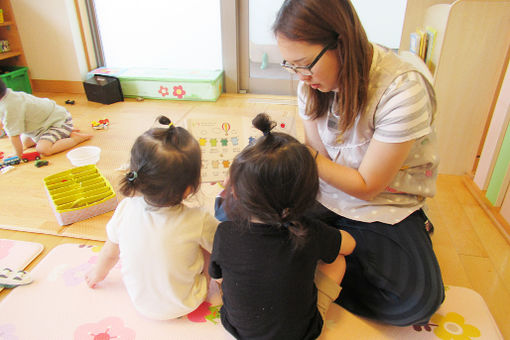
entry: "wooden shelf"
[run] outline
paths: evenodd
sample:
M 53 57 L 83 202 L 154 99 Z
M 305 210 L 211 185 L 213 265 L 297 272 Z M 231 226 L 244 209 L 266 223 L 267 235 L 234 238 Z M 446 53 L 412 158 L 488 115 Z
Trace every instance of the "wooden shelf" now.
M 20 56 L 23 53 L 20 51 L 12 51 L 8 52 L 0 53 L 0 60 L 3 60 L 11 58 Z
M 510 0 L 409 0 L 407 11 L 413 14 L 411 18 L 406 18 L 406 28 L 403 32 L 412 32 L 419 28 L 434 27 L 437 31 L 437 38 L 431 59 L 433 66 L 434 85 L 437 101 L 437 114 L 435 118 L 435 125 L 439 146 L 439 173 L 461 175 L 472 171 L 484 140 L 498 88 L 508 62 L 507 58 L 510 42 Z M 405 51 L 410 47 L 404 46 Z
M 11 50 L 12 51 L 0 53 L 0 66 L 27 66 L 26 60 L 24 54 L 23 49 L 12 6 L 12 0 L 0 0 L 0 7 L 3 11 L 4 22 L 0 23 L 0 40 L 8 40 Z

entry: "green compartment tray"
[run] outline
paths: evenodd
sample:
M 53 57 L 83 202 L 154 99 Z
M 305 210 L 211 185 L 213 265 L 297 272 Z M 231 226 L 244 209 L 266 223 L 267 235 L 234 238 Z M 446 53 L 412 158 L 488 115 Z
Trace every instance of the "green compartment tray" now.
M 60 225 L 66 225 L 95 216 L 102 214 L 115 209 L 117 205 L 117 198 L 112 186 L 108 181 L 99 171 L 95 165 L 86 165 L 67 170 L 44 178 L 45 188 L 56 217 Z

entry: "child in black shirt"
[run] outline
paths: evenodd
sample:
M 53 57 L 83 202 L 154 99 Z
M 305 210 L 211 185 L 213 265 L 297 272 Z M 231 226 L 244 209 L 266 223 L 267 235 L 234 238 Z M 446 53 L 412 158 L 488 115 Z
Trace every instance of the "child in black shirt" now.
M 327 309 L 340 293 L 340 285 L 345 269 L 344 255 L 350 254 L 355 246 L 355 241 L 347 232 L 333 228 L 307 217 L 306 213 L 314 204 L 319 186 L 317 166 L 308 148 L 289 135 L 270 131 L 275 125 L 266 114 L 259 114 L 253 121 L 253 125 L 264 133 L 254 144 L 249 146 L 236 156 L 230 168 L 229 179 L 226 187 L 225 210 L 231 220 L 220 223 L 215 236 L 209 271 L 212 278 L 222 279 L 223 301 L 220 317 L 225 328 L 238 339 L 275 339 L 282 340 L 315 339 L 321 334 Z

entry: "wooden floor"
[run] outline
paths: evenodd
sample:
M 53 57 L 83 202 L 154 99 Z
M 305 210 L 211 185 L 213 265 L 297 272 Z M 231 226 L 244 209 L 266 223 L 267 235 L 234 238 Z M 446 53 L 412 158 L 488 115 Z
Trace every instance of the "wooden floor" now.
M 441 268 L 445 284 L 471 288 L 481 294 L 495 319 L 504 338 L 510 340 L 510 245 L 473 196 L 464 183 L 465 178 L 461 176 L 440 175 L 438 179 L 438 191 L 436 196 L 428 201 L 428 214 L 436 228 L 433 237 L 434 246 Z M 66 99 L 74 99 L 77 103 L 72 106 L 66 105 L 78 125 L 85 131 L 96 133 L 88 127 L 91 121 L 106 117 L 120 120 L 123 114 L 139 115 L 139 121 L 147 125 L 147 119 L 153 119 L 155 113 L 169 114 L 179 113 L 179 121 L 191 116 L 212 116 L 219 114 L 254 114 L 260 112 L 296 112 L 295 97 L 272 97 L 245 95 L 223 95 L 216 103 L 158 101 L 150 99 L 140 103 L 130 99 L 123 103 L 118 103 L 107 106 L 87 101 L 84 95 L 37 93 L 38 96 L 51 98 L 63 105 Z M 43 253 L 28 267 L 29 271 L 55 246 L 65 243 L 81 243 L 91 245 L 99 245 L 103 242 L 89 240 L 0 229 L 0 238 L 15 239 L 42 243 L 45 247 Z M 12 213 L 2 208 L 7 206 L 11 198 L 2 190 L 0 197 L 0 226 L 5 215 Z M 22 199 L 15 203 L 20 207 L 20 211 L 34 212 L 48 207 L 25 207 Z M 0 139 L 0 150 L 9 155 L 10 151 L 8 139 Z M 10 289 L 4 289 L 0 294 L 0 300 L 9 294 Z M 5 181 L 0 174 L 0 188 L 6 187 Z M 47 158 L 58 160 L 63 157 L 57 155 Z M 302 138 L 301 128 L 297 137 Z M 133 131 L 138 131 L 139 127 L 133 127 Z M 33 185 L 41 185 L 34 180 Z M 25 221 L 27 216 L 19 217 Z M 30 183 L 30 178 L 24 179 Z M 134 132 L 133 139 L 137 136 Z

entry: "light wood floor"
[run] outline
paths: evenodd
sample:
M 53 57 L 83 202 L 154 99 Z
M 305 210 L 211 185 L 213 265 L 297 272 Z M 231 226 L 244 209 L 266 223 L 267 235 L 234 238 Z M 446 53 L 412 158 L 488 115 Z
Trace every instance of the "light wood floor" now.
M 465 178 L 461 176 L 440 175 L 438 179 L 438 191 L 436 197 L 428 201 L 428 213 L 436 229 L 432 239 L 442 271 L 445 284 L 471 288 L 478 292 L 485 300 L 505 339 L 510 339 L 510 245 L 492 222 L 464 184 Z M 74 99 L 77 103 L 72 106 L 66 105 L 76 123 L 85 131 L 98 134 L 88 127 L 91 121 L 107 117 L 114 123 L 124 115 L 137 115 L 143 126 L 150 125 L 155 114 L 178 114 L 178 124 L 188 117 L 205 116 L 213 117 L 218 114 L 254 114 L 260 112 L 272 113 L 277 112 L 296 112 L 295 97 L 273 97 L 246 95 L 223 95 L 216 103 L 194 102 L 180 102 L 147 100 L 141 103 L 128 98 L 125 103 L 118 103 L 107 106 L 87 101 L 84 95 L 37 93 L 38 97 L 50 97 L 63 106 L 66 99 Z M 80 243 L 97 246 L 103 242 L 0 229 L 0 238 L 23 240 L 42 243 L 45 247 L 43 253 L 28 267 L 29 271 L 55 246 L 65 243 Z M 3 208 L 10 205 L 12 198 L 3 189 L 7 184 L 0 174 L 0 187 L 2 191 L 0 198 L 0 224 L 11 213 Z M 33 214 L 37 216 L 37 210 L 47 210 L 47 206 L 43 207 L 34 206 L 30 207 L 24 206 L 24 201 L 21 199 L 16 203 L 20 211 L 27 211 L 26 215 L 18 217 L 27 223 L 27 215 Z M 7 154 L 11 151 L 9 142 L 5 138 L 0 140 L 0 150 Z M 67 162 L 63 156 L 56 155 L 48 158 L 51 162 Z M 0 301 L 11 291 L 6 289 L 0 292 Z M 24 178 L 28 182 L 33 181 L 34 186 L 42 185 L 34 179 Z M 133 140 L 141 127 L 133 127 Z M 302 130 L 298 128 L 298 137 L 302 138 Z M 109 132 L 103 132 L 103 141 Z

